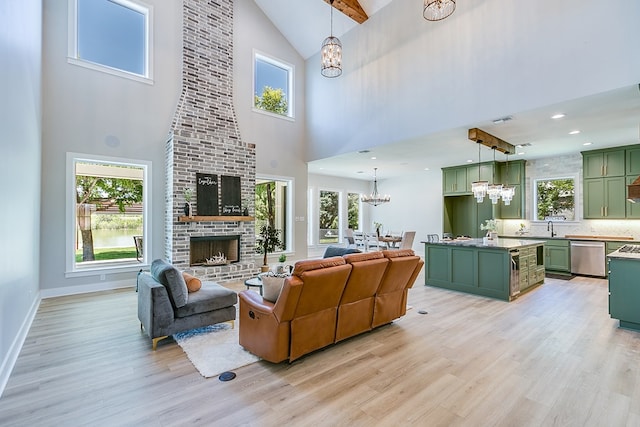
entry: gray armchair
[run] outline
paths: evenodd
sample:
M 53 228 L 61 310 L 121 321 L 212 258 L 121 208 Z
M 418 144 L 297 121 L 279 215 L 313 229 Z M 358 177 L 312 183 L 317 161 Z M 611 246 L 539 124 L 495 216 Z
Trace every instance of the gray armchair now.
M 181 272 L 162 260 L 156 260 L 152 263 L 151 272 L 141 272 L 138 276 L 138 316 L 141 323 L 141 327 L 152 340 L 152 349 L 156 350 L 157 342 L 166 337 L 175 333 L 223 322 L 234 322 L 236 314 L 237 293 L 213 282 L 203 282 L 201 288 L 197 292 L 189 293 Z

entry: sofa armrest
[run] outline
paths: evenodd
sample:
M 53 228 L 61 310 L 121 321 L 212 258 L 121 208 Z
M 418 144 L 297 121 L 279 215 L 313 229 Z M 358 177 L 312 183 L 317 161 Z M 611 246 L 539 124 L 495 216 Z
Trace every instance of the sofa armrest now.
M 148 335 L 152 338 L 163 335 L 157 332 L 162 328 L 166 328 L 174 322 L 174 312 L 166 288 L 152 277 L 149 273 L 144 272 L 139 274 L 138 279 L 138 317 Z
M 259 311 L 264 314 L 269 314 L 273 312 L 274 304 L 271 302 L 263 299 L 263 297 L 257 293 L 250 290 L 245 290 L 238 293 L 238 296 L 240 300 L 247 304 L 247 306 L 254 310 Z

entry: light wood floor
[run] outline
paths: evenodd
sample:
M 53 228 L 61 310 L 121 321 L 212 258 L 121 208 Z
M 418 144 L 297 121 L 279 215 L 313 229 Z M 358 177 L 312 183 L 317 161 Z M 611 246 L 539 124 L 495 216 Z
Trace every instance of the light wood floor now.
M 428 287 L 420 280 L 410 292 L 409 303 L 414 307 L 401 319 L 382 328 L 320 351 L 294 362 L 275 365 L 262 361 L 237 370 L 237 379 L 227 383 L 201 377 L 172 339 L 164 340 L 153 353 L 149 340 L 140 333 L 136 312 L 136 294 L 131 289 L 43 300 L 0 403 L 0 426 L 181 426 L 185 425 L 254 426 L 384 426 L 388 425 L 453 426 L 640 426 L 640 333 L 624 330 L 608 316 L 606 280 L 575 278 L 569 281 L 546 278 L 546 284 L 510 303 Z M 425 316 L 418 313 L 419 308 L 429 311 Z

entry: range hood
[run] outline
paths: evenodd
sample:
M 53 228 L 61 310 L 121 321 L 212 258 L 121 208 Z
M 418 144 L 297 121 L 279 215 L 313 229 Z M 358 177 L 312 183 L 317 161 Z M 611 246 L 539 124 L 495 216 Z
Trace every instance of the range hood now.
M 633 203 L 640 202 L 640 175 L 635 181 L 627 186 L 627 200 Z

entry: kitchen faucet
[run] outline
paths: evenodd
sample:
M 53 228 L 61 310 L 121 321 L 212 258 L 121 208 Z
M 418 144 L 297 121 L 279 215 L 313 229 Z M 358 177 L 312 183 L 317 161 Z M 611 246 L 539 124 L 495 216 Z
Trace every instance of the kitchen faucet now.
M 551 237 L 553 237 L 557 234 L 554 231 L 553 225 L 553 221 L 548 221 L 547 231 L 551 231 Z

